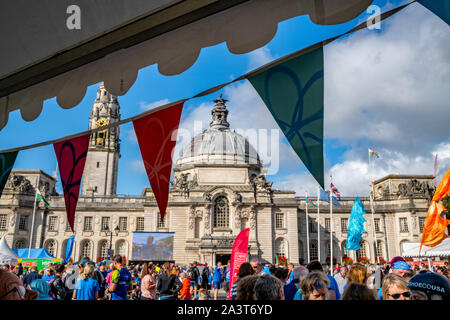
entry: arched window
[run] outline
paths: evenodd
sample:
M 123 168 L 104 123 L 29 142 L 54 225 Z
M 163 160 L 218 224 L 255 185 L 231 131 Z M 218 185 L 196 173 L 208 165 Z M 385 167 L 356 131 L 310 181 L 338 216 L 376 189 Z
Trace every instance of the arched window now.
M 383 241 L 379 240 L 378 239 L 375 247 L 374 248 L 375 253 L 376 251 L 376 256 L 378 257 L 382 257 L 385 258 L 387 257 L 384 257 L 383 252 L 384 252 L 383 249 Z
M 127 254 L 127 244 L 125 240 L 121 240 L 117 243 L 117 247 L 116 254 L 123 256 L 126 256 Z
M 99 258 L 106 258 L 108 254 L 109 245 L 107 240 L 102 240 L 99 245 Z
M 360 242 L 361 248 L 356 251 L 356 258 L 358 259 L 362 257 L 367 257 L 368 259 L 366 243 L 365 241 L 362 241 Z
M 92 258 L 90 257 L 92 257 L 91 252 L 92 254 L 92 248 L 91 243 L 89 240 L 85 240 L 81 243 L 80 250 L 80 260 L 84 257 Z
M 215 199 L 214 204 L 214 212 L 213 227 L 216 228 L 224 228 L 229 227 L 229 207 L 227 198 L 224 196 L 220 196 Z
M 24 239 L 18 239 L 20 240 L 16 240 L 13 247 L 16 249 L 24 249 L 26 243 Z
M 343 256 L 348 256 L 348 251 L 346 249 L 346 241 L 345 239 L 342 243 L 342 252 Z
M 47 252 L 53 256 L 56 256 L 57 244 L 55 240 L 51 239 L 46 242 L 45 249 Z
M 287 255 L 285 243 L 285 240 L 282 238 L 278 238 L 275 242 L 275 256 L 281 257 L 286 257 Z

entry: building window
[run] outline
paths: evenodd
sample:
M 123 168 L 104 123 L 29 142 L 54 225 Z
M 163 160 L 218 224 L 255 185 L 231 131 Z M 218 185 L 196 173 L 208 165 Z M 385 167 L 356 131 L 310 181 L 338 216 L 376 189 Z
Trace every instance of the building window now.
M 24 249 L 25 247 L 25 240 L 23 239 L 18 239 L 20 240 L 16 240 L 13 247 L 16 249 Z
M 375 249 L 376 251 L 377 258 L 378 257 L 383 257 L 383 242 L 381 240 L 377 240 L 376 244 L 377 244 Z
M 94 188 L 94 192 L 98 192 L 98 187 L 96 185 Z
M 343 256 L 348 256 L 348 251 L 346 249 L 346 243 L 345 239 L 342 243 L 342 248 Z
M 227 198 L 223 196 L 220 196 L 215 199 L 214 206 L 214 213 L 213 226 L 214 228 L 218 228 L 229 227 L 229 209 L 228 202 Z
M 53 256 L 56 256 L 56 251 L 57 247 L 56 245 L 56 241 L 52 239 L 53 240 L 48 240 L 45 247 L 46 251 Z
M 100 166 L 100 162 L 97 162 L 96 165 L 98 169 Z
M 92 220 L 93 222 L 93 217 L 89 216 L 90 217 L 84 217 L 84 226 L 83 231 L 92 231 L 93 229 Z
M 136 227 L 136 231 L 144 231 L 144 217 L 137 217 Z
M 127 217 L 119 217 L 119 230 L 122 231 L 127 231 Z
M 5 231 L 7 230 L 7 214 L 1 214 L 0 217 L 0 230 Z
M 419 217 L 419 228 L 421 233 L 423 232 L 424 224 L 425 226 L 426 217 Z
M 159 212 L 157 214 L 157 219 L 158 219 L 157 223 L 157 227 L 160 228 L 165 228 L 166 226 L 167 214 L 164 219 L 163 221 L 161 218 L 161 216 Z
M 54 231 L 56 230 L 57 222 L 57 216 L 51 216 L 49 217 L 49 221 L 48 230 L 50 231 Z
M 380 220 L 381 219 L 377 218 L 373 220 L 375 221 L 374 222 L 375 232 L 380 232 Z
M 284 228 L 284 214 L 282 213 L 276 213 L 275 218 L 275 225 L 276 229 L 280 229 Z
M 313 259 L 317 259 L 318 257 L 318 248 L 317 243 L 316 241 L 312 241 L 310 244 L 310 257 L 311 261 Z
M 27 230 L 28 228 L 28 216 L 26 216 L 22 215 L 21 217 L 20 215 L 19 224 L 19 230 Z
M 325 231 L 328 233 L 330 233 L 331 228 L 329 227 L 331 227 L 330 224 L 330 218 L 325 218 Z
M 101 231 L 111 230 L 110 229 L 110 217 L 102 217 L 101 226 Z
M 348 227 L 348 218 L 341 218 L 341 232 L 343 233 L 347 233 Z
M 66 225 L 65 230 L 67 232 L 72 232 L 72 230 L 68 221 L 66 221 Z M 74 227 L 75 229 L 75 224 Z
M 119 242 L 117 246 L 117 254 L 122 256 L 126 256 L 126 251 L 127 249 L 126 242 L 122 240 L 122 241 Z
M 317 233 L 317 225 L 315 219 L 310 218 L 309 221 L 309 232 L 312 233 Z
M 80 261 L 83 257 L 87 257 L 90 258 L 91 256 L 92 247 L 91 246 L 91 242 L 89 240 L 85 240 L 81 245 L 81 252 Z
M 362 257 L 367 257 L 366 243 L 363 241 L 360 242 L 361 248 L 356 251 L 356 255 L 357 259 L 361 258 Z
M 408 227 L 407 218 L 399 218 L 400 226 L 400 232 L 407 232 L 409 231 Z

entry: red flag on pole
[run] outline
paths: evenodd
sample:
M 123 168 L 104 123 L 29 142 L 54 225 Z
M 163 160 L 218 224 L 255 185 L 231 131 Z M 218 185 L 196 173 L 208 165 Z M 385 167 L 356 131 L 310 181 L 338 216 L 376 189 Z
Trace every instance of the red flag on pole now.
M 63 188 L 67 218 L 72 231 L 74 230 L 74 221 L 77 202 L 79 195 L 80 186 L 85 164 L 89 144 L 90 134 L 86 134 L 86 135 L 71 139 L 59 142 L 54 144 L 54 148 L 58 163 L 62 186 Z
M 231 289 L 234 283 L 238 278 L 238 272 L 240 267 L 243 263 L 247 261 L 247 257 L 249 236 L 250 229 L 246 228 L 239 233 L 234 242 L 232 249 L 230 264 L 230 284 L 229 291 L 228 300 L 231 300 Z
M 133 121 L 134 128 L 137 138 L 147 175 L 159 208 L 161 219 L 162 221 L 165 215 L 168 201 L 169 189 L 169 183 L 172 166 L 172 155 L 176 142 L 177 137 L 176 133 L 178 128 L 184 102 L 173 106 L 156 112 Z

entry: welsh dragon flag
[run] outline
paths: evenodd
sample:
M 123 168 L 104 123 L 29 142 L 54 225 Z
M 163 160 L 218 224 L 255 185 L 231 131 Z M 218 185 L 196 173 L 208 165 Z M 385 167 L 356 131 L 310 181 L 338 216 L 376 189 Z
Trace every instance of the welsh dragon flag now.
M 369 148 L 368 150 L 369 154 L 370 157 L 372 155 L 377 157 L 378 159 L 379 157 L 379 156 L 376 152 Z
M 48 207 L 50 206 L 46 199 L 43 197 L 39 190 L 36 191 L 36 196 L 38 200 L 42 200 L 45 204 L 47 208 Z

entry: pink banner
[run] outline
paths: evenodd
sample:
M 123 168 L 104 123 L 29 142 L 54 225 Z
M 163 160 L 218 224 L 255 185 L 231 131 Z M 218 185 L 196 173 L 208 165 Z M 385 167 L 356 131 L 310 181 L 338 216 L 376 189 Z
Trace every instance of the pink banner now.
M 246 228 L 239 233 L 234 242 L 232 249 L 230 264 L 230 286 L 229 291 L 228 300 L 231 300 L 231 288 L 236 280 L 238 279 L 238 272 L 240 267 L 243 263 L 247 261 L 248 244 L 249 238 L 249 233 L 250 229 Z
M 54 148 L 58 163 L 61 181 L 63 189 L 66 208 L 67 219 L 73 232 L 74 229 L 75 212 L 79 194 L 80 186 L 86 160 L 90 136 L 89 134 L 82 136 L 54 144 Z

